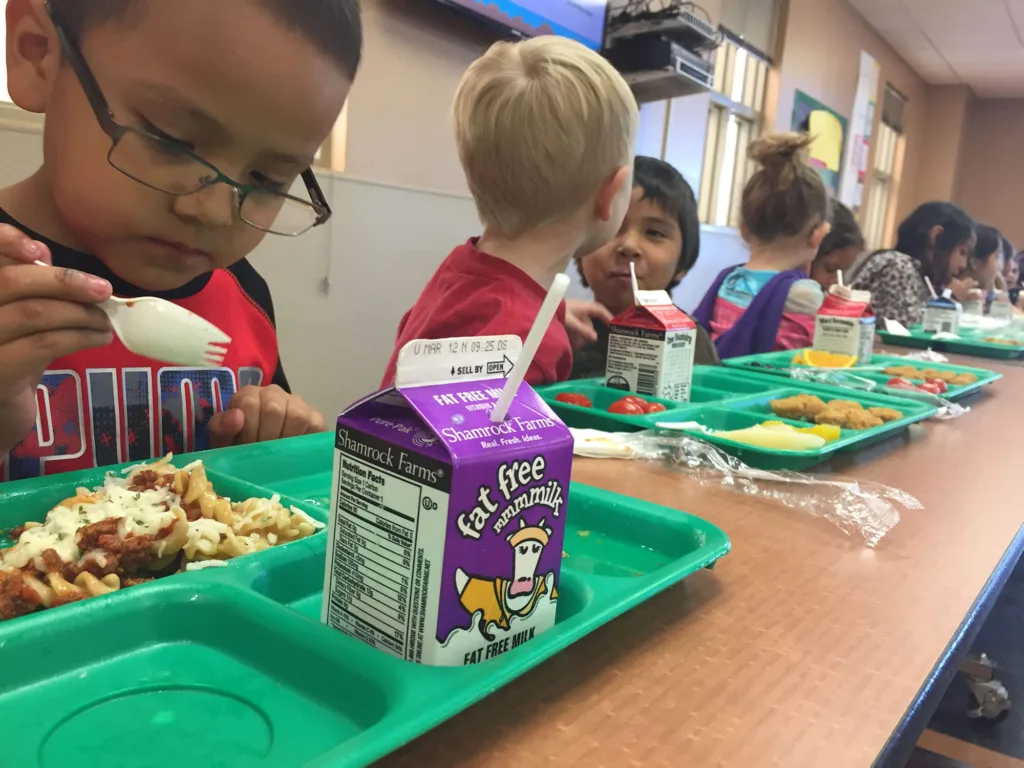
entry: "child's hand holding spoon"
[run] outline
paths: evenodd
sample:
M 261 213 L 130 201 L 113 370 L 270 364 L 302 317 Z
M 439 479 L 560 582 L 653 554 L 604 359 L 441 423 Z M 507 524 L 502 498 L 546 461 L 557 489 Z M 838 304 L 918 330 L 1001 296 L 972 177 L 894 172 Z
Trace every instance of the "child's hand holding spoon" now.
M 28 434 L 36 420 L 36 389 L 52 360 L 84 350 L 108 345 L 113 340 L 113 329 L 108 317 L 98 305 L 110 298 L 113 290 L 107 281 L 73 270 L 51 267 L 49 249 L 10 225 L 0 225 L 0 456 L 4 455 Z

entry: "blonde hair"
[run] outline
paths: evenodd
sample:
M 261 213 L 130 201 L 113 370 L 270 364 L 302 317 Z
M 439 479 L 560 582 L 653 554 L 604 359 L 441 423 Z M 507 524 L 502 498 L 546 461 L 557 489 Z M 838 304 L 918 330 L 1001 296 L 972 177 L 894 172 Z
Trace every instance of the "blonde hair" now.
M 805 133 L 785 133 L 763 137 L 753 142 L 748 149 L 749 157 L 762 166 L 751 178 L 743 192 L 741 204 L 741 215 L 744 226 L 759 241 L 769 243 L 784 237 L 794 237 L 831 219 L 830 198 L 826 187 L 820 176 L 807 162 L 813 137 Z
M 460 158 L 483 224 L 499 229 L 506 237 L 516 237 L 537 226 L 565 219 L 589 201 L 618 169 L 631 164 L 638 120 L 637 103 L 625 81 L 607 61 L 578 42 L 552 35 L 517 43 L 497 43 L 468 69 L 459 86 L 453 106 L 453 123 Z

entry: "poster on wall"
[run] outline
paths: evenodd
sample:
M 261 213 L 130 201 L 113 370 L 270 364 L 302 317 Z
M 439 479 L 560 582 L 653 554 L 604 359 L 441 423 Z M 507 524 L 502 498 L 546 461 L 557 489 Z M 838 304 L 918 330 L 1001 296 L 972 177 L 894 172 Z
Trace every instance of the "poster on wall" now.
M 877 62 L 867 53 L 862 50 L 860 58 L 860 74 L 853 109 L 851 127 L 839 197 L 840 201 L 856 210 L 862 204 L 865 179 L 868 171 L 868 160 L 880 80 L 880 68 Z
M 846 118 L 804 92 L 797 90 L 795 96 L 792 120 L 792 130 L 797 131 L 808 132 L 815 138 L 810 148 L 810 164 L 819 172 L 827 187 L 833 195 L 838 195 L 847 123 Z

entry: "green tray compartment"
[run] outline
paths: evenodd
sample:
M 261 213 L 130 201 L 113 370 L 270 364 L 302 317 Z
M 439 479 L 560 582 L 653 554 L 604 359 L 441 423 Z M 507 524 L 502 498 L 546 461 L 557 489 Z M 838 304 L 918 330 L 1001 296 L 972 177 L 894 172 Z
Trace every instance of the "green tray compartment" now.
M 961 340 L 935 340 L 933 335 L 924 332 L 919 324 L 909 328 L 910 336 L 892 334 L 882 330 L 878 332 L 879 338 L 886 344 L 922 349 L 930 348 L 939 351 L 1002 360 L 1018 359 L 1024 356 L 1024 346 L 1016 347 L 981 341 L 982 337 L 991 333 L 962 329 L 959 333 Z
M 731 546 L 722 530 L 689 514 L 573 483 L 567 511 L 567 532 L 555 628 L 493 660 L 463 668 L 426 668 L 387 655 L 319 623 L 326 543 L 322 533 L 231 562 L 227 567 L 190 572 L 0 624 L 0 644 L 8 661 L 0 678 L 0 718 L 17 738 L 5 747 L 4 760 L 21 768 L 62 768 L 69 763 L 154 768 L 172 764 L 241 768 L 304 765 L 338 768 L 367 765 L 475 703 L 609 621 L 725 555 Z M 327 509 L 282 494 L 297 489 L 313 499 L 330 497 L 333 435 L 329 433 L 176 458 L 179 466 L 203 457 L 216 490 L 233 498 L 281 493 L 283 501 L 325 521 Z M 97 470 L 6 485 L 0 498 L 0 525 L 10 526 L 41 517 L 78 486 L 99 486 L 105 472 Z
M 952 371 L 958 373 L 971 373 L 979 379 L 973 384 L 961 386 L 950 386 L 948 392 L 942 396 L 950 401 L 957 401 L 976 393 L 986 386 L 1002 378 L 1002 374 L 990 370 L 947 363 L 930 363 L 910 360 L 894 355 L 874 354 L 870 366 L 881 365 L 885 367 L 907 365 L 921 369 L 930 368 L 941 371 Z M 773 352 L 734 358 L 724 361 L 725 366 L 752 374 L 761 374 L 789 378 L 789 371 L 796 367 L 791 361 L 797 352 L 790 350 Z M 872 381 L 883 386 L 893 377 L 880 371 L 852 371 L 855 376 Z M 893 397 L 904 397 L 900 390 L 886 388 L 878 393 Z M 846 388 L 823 384 L 834 391 L 849 392 Z M 797 386 L 803 386 L 803 382 L 792 382 Z M 833 369 L 839 374 L 845 369 Z
M 663 404 L 668 411 L 638 416 L 631 416 L 607 413 L 607 407 L 630 393 L 604 386 L 604 380 L 599 378 L 570 381 L 536 389 L 568 426 L 609 431 L 637 431 L 654 428 L 658 422 L 689 420 L 687 415 L 707 404 L 725 404 L 737 406 L 771 392 L 781 386 L 770 381 L 760 381 L 735 376 L 728 370 L 714 366 L 695 366 L 690 401 L 685 403 L 643 396 L 646 400 Z M 558 394 L 568 392 L 586 395 L 595 404 L 592 409 L 560 402 L 555 399 Z
M 818 385 L 805 385 L 801 385 L 773 391 L 770 396 L 765 396 L 741 406 L 728 408 L 712 406 L 690 412 L 684 420 L 697 422 L 715 430 L 730 430 L 746 428 L 769 421 L 780 421 L 798 427 L 810 426 L 812 422 L 786 419 L 776 416 L 769 405 L 771 400 L 782 399 L 800 394 L 814 394 L 826 401 L 842 399 L 861 403 L 865 408 L 876 407 L 892 408 L 903 412 L 904 418 L 865 430 L 841 430 L 840 438 L 815 450 L 802 451 L 780 450 L 746 445 L 695 430 L 687 430 L 688 434 L 718 446 L 753 467 L 772 470 L 777 469 L 803 470 L 826 461 L 836 453 L 859 450 L 897 435 L 913 424 L 933 416 L 938 409 L 920 402 Z
M 387 689 L 367 668 L 337 662 L 330 645 L 309 634 L 308 622 L 248 593 L 219 585 L 205 585 L 201 592 L 186 584 L 166 582 L 146 589 L 128 590 L 99 609 L 55 610 L 4 634 L 5 656 L 20 663 L 4 677 L 0 701 L 7 733 L 19 735 L 4 749 L 6 764 L 19 766 L 114 765 L 160 768 L 171 765 L 242 767 L 304 764 L 365 732 L 383 719 L 389 708 Z

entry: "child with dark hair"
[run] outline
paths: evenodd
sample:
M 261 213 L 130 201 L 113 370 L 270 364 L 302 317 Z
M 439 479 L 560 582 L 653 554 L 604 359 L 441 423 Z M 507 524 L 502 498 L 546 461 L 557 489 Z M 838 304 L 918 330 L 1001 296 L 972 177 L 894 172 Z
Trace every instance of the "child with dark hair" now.
M 1012 242 L 1003 234 L 1002 241 L 1002 266 L 1000 278 L 1002 285 L 1001 290 L 1012 291 L 1018 287 L 1020 276 L 1019 271 L 1019 267 L 1015 262 L 1016 249 Z M 1011 301 L 1015 302 L 1017 293 L 1015 293 Z
M 1020 303 L 1024 303 L 1021 298 L 1021 262 L 1024 261 L 1024 252 L 1018 253 L 1015 250 L 1013 244 L 1004 238 L 1004 254 L 1009 250 L 1010 255 L 1005 259 L 1003 276 L 1007 287 L 1011 303 L 1015 306 L 1019 306 Z
M 332 213 L 309 166 L 338 119 L 359 65 L 362 42 L 358 0 L 174 0 L 11 0 L 6 4 L 8 87 L 13 102 L 29 112 L 45 113 L 43 165 L 32 176 L 0 191 L 0 479 L 6 480 L 150 458 L 174 452 L 287 437 L 324 429 L 324 417 L 290 392 L 281 364 L 269 287 L 245 259 L 268 233 L 293 237 L 327 221 Z M 221 368 L 182 370 L 129 352 L 114 335 L 100 304 L 113 294 L 123 297 L 156 296 L 178 304 L 220 327 L 233 338 Z
M 808 277 L 808 270 L 830 228 L 831 212 L 830 198 L 820 175 L 807 164 L 807 151 L 812 139 L 808 134 L 783 134 L 765 137 L 752 143 L 748 155 L 762 166 L 747 183 L 741 200 L 741 233 L 750 249 L 750 259 L 744 266 L 727 268 L 718 276 L 695 313 L 695 318 L 710 331 L 722 358 L 809 346 L 813 339 L 815 314 L 825 299 L 819 284 Z
M 989 298 L 995 289 L 1005 290 L 1005 284 L 1002 277 L 1003 241 L 1002 236 L 998 229 L 986 224 L 978 224 L 976 228 L 976 244 L 968 259 L 968 263 L 964 275 L 974 280 Z
M 924 277 L 929 279 L 937 292 L 949 287 L 956 299 L 965 301 L 976 284 L 973 279 L 958 277 L 965 269 L 976 242 L 975 223 L 961 208 L 949 202 L 929 202 L 918 207 L 899 227 L 895 249 L 875 252 L 861 266 L 853 282 L 852 288 L 871 291 L 873 308 L 877 316 L 897 321 L 906 326 L 918 324 L 923 321 L 925 306 L 931 295 Z
M 669 164 L 653 158 L 638 156 L 634 165 L 634 185 L 629 209 L 618 234 L 602 248 L 578 260 L 577 265 L 583 284 L 594 292 L 595 302 L 567 302 L 566 328 L 576 347 L 571 379 L 604 376 L 606 366 L 609 328 L 612 318 L 634 305 L 630 268 L 632 262 L 640 290 L 673 290 L 697 262 L 700 246 L 700 225 L 695 194 L 681 174 Z M 702 328 L 698 328 L 695 362 L 699 364 L 718 364 L 719 360 L 710 339 Z
M 859 225 L 851 210 L 841 203 L 833 200 L 833 212 L 830 232 L 824 239 L 811 266 L 810 277 L 821 285 L 822 289 L 827 292 L 831 286 L 836 284 L 839 271 L 847 274 L 857 258 L 864 249 L 865 241 Z

